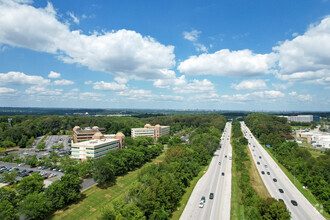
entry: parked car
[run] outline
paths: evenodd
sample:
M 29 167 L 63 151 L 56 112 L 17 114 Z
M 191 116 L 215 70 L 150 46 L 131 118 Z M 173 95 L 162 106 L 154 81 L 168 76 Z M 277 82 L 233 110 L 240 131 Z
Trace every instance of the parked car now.
M 30 165 L 30 168 L 35 168 L 37 166 L 35 165 Z
M 26 163 L 22 163 L 18 164 L 18 166 L 24 166 L 25 164 Z

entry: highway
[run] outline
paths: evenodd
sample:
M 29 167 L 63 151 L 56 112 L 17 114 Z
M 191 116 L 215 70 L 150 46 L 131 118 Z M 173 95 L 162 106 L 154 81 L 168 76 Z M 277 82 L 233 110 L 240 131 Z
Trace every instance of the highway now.
M 282 199 L 291 213 L 291 219 L 298 220 L 312 220 L 325 219 L 299 191 L 284 173 L 281 169 L 264 148 L 258 142 L 245 124 L 241 121 L 241 125 L 243 133 L 248 140 L 249 144 L 249 148 L 255 163 L 262 179 L 271 196 L 278 200 Z M 295 200 L 298 205 L 294 206 L 291 202 L 291 200 Z M 282 189 L 283 193 L 279 191 Z M 263 170 L 264 174 L 261 173 Z M 276 179 L 274 182 L 274 178 Z
M 232 149 L 230 144 L 231 128 L 231 123 L 227 123 L 222 136 L 220 144 L 221 144 L 221 149 L 217 149 L 210 163 L 207 171 L 197 183 L 181 216 L 180 219 L 184 220 L 191 219 L 201 220 L 216 219 L 230 220 L 231 188 L 231 174 L 232 160 L 230 160 L 228 156 L 232 154 Z M 205 202 L 204 207 L 199 207 L 201 200 L 202 196 L 205 196 L 206 201 Z M 214 193 L 214 198 L 212 199 L 209 198 L 210 193 Z

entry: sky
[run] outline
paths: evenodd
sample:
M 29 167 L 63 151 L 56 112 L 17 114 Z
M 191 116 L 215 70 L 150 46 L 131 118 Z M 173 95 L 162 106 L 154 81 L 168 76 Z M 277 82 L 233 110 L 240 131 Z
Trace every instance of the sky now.
M 109 0 L 54 1 L 28 0 L 0 0 L 0 107 L 124 108 L 139 109 L 200 109 L 266 111 L 330 111 L 330 0 L 325 0 L 229 0 L 179 0 L 123 0 L 119 1 Z

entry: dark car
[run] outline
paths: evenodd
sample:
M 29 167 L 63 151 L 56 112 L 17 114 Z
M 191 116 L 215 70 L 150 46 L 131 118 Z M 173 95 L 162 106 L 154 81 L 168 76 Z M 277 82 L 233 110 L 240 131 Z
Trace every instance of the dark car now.
M 284 193 L 283 189 L 279 189 L 280 194 L 281 193 Z
M 272 179 L 274 180 L 272 181 L 277 182 L 277 179 L 275 178 Z
M 263 171 L 261 171 L 261 174 L 265 174 L 265 172 Z
M 263 157 L 259 156 L 260 159 Z
M 202 196 L 201 200 L 204 204 L 206 200 L 205 197 L 205 196 Z
M 270 175 L 270 172 L 267 172 L 267 175 Z
M 33 173 L 34 171 L 33 170 L 29 170 L 28 173 Z
M 214 198 L 214 194 L 212 192 L 211 194 L 210 192 L 209 199 L 213 199 Z
M 227 155 L 225 155 L 225 158 L 227 158 Z
M 298 205 L 296 201 L 295 200 L 291 200 L 291 203 L 295 206 L 297 206 Z
M 30 168 L 32 168 L 36 167 L 36 165 L 30 165 Z
M 224 172 L 222 172 L 222 176 L 224 176 Z
M 260 162 L 257 162 L 258 165 L 260 165 Z

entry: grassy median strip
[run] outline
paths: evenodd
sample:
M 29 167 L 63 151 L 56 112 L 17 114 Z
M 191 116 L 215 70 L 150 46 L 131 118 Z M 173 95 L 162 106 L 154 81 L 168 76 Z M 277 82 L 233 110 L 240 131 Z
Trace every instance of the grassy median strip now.
M 113 200 L 125 196 L 125 194 L 133 184 L 133 183 L 137 181 L 139 171 L 144 167 L 149 165 L 153 163 L 157 163 L 163 161 L 165 153 L 162 154 L 150 162 L 146 164 L 141 168 L 131 172 L 123 176 L 118 177 L 115 185 L 112 186 L 105 189 L 102 189 L 97 186 L 94 186 L 81 193 L 83 198 L 83 199 L 78 202 L 67 207 L 66 209 L 55 212 L 53 216 L 50 217 L 53 219 L 60 219 L 75 220 L 77 219 L 81 220 L 90 219 L 97 219 L 101 214 L 104 207 L 111 204 Z
M 238 184 L 238 179 L 239 179 L 237 170 L 236 163 L 233 162 L 232 165 L 232 188 L 231 193 L 232 191 L 231 198 L 231 219 L 234 220 L 242 219 L 243 215 L 242 216 L 243 210 L 243 205 L 241 205 L 240 196 L 239 196 L 241 193 Z M 234 162 L 235 158 L 236 160 L 236 155 L 233 150 L 232 158 Z
M 204 166 L 206 167 L 202 167 L 201 171 L 199 172 L 198 176 L 197 176 L 190 182 L 190 186 L 186 188 L 186 191 L 182 198 L 180 202 L 180 205 L 177 210 L 172 213 L 172 215 L 171 219 L 174 220 L 178 220 L 182 214 L 186 205 L 195 186 L 201 177 L 206 173 L 208 166 Z M 198 205 L 197 203 L 196 206 Z

